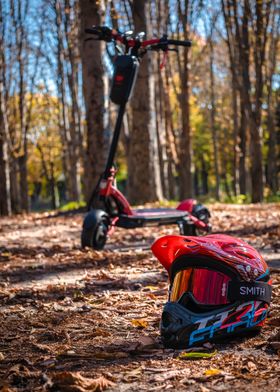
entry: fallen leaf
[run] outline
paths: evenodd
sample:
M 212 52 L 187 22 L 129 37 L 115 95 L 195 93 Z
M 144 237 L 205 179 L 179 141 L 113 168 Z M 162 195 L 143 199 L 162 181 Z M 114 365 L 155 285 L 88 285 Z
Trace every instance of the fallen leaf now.
M 200 391 L 203 392 L 210 392 L 210 389 L 207 388 L 202 385 L 200 385 Z
M 0 392 L 16 392 L 16 390 L 11 388 L 11 387 L 7 385 L 3 385 L 1 386 L 0 384 Z
M 128 356 L 128 354 L 124 352 L 105 352 L 99 351 L 101 352 L 94 353 L 93 357 L 96 359 L 100 359 L 105 360 L 114 359 L 127 358 Z
M 279 350 L 280 348 L 280 342 L 276 342 L 278 341 L 274 342 L 271 342 L 270 345 L 272 347 L 276 350 Z
M 155 341 L 152 337 L 148 336 L 143 336 L 141 337 L 140 337 L 137 343 L 136 348 L 138 350 L 143 350 L 153 348 L 155 347 Z
M 180 370 L 175 370 L 173 371 L 169 371 L 163 374 L 157 375 L 153 378 L 153 381 L 158 382 L 162 382 L 173 379 L 182 374 L 182 371 Z
M 277 334 L 272 334 L 274 335 L 270 336 L 268 340 L 271 341 L 275 341 L 273 342 L 280 341 L 280 331 L 279 331 L 277 332 L 275 333 Z
M 211 358 L 217 354 L 217 351 L 215 351 L 211 353 L 201 352 L 184 352 L 179 354 L 178 359 L 187 359 L 185 360 L 192 359 L 206 359 Z
M 159 288 L 156 286 L 145 286 L 145 291 L 147 290 L 154 291 L 152 290 L 156 290 Z
M 219 375 L 223 372 L 221 370 L 213 368 L 211 368 L 207 370 L 203 373 L 208 377 L 210 377 L 214 376 Z
M 257 367 L 255 363 L 251 361 L 248 361 L 247 365 L 247 369 L 248 367 L 249 371 L 254 372 L 257 368 Z
M 269 319 L 268 319 L 267 323 L 271 325 L 279 327 L 280 325 L 280 317 L 274 317 Z
M 132 370 L 124 374 L 123 379 L 128 382 L 139 378 L 142 377 L 142 368 L 140 367 L 137 368 Z
M 98 378 L 94 379 L 90 378 L 86 378 L 82 376 L 78 373 L 66 372 L 55 374 L 50 381 L 47 389 L 51 392 L 58 392 L 56 391 L 65 392 L 100 392 L 105 390 L 110 387 L 113 387 L 115 384 L 102 376 Z
M 0 353 L 0 361 L 4 360 L 5 358 L 4 354 L 1 352 Z
M 130 321 L 133 326 L 139 328 L 147 328 L 148 324 L 148 322 L 144 319 L 131 319 Z
M 66 358 L 68 357 L 80 359 L 87 359 L 106 360 L 122 358 L 126 358 L 128 357 L 128 353 L 124 352 L 112 352 L 100 351 L 92 353 L 77 353 L 71 350 L 70 351 L 62 352 L 57 355 L 57 358 Z

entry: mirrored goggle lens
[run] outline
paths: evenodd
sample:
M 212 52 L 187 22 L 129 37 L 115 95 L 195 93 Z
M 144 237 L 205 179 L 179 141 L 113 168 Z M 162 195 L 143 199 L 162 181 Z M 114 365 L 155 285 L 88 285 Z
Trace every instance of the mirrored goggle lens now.
M 225 304 L 229 302 L 227 298 L 227 291 L 228 283 L 231 279 L 226 275 L 218 271 L 206 269 L 207 268 L 187 268 L 187 269 L 180 271 L 176 274 L 171 288 L 170 299 L 173 302 L 178 301 L 184 292 L 191 292 L 197 302 L 206 305 L 216 305 Z

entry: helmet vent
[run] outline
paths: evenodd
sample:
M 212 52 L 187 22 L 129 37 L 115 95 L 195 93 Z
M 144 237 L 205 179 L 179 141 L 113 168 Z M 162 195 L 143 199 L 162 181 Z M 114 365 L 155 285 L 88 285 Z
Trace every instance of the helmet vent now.
M 252 259 L 255 257 L 250 254 L 246 252 L 241 250 L 237 250 L 236 253 L 239 255 L 248 259 Z

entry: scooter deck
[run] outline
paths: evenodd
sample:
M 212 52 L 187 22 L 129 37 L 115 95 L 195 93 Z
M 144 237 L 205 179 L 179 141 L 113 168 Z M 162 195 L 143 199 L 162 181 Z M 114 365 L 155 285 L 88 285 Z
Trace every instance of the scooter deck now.
M 133 210 L 133 215 L 120 214 L 115 226 L 126 228 L 132 228 L 148 226 L 155 226 L 173 224 L 177 224 L 181 221 L 184 221 L 187 216 L 188 216 L 188 212 L 184 211 L 180 211 L 175 209 L 161 208 L 153 208 L 151 209 L 139 209 Z

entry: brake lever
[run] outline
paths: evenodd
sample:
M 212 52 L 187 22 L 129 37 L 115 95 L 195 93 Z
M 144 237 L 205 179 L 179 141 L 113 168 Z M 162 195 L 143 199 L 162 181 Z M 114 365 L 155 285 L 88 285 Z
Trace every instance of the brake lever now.
M 168 50 L 165 50 L 163 56 L 163 58 L 160 64 L 160 70 L 161 70 L 165 67 L 167 60 L 168 54 Z

